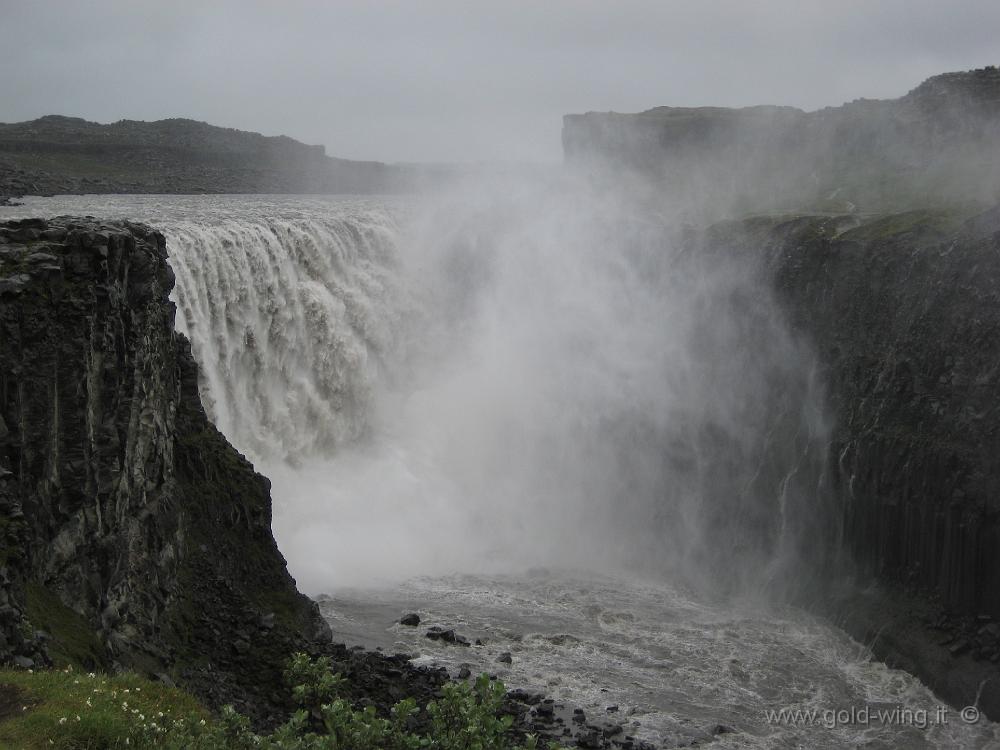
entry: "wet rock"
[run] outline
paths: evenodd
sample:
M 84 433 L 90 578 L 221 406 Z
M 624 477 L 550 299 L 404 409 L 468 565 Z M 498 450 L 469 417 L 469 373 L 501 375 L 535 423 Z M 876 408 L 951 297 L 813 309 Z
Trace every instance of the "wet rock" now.
M 617 724 L 604 724 L 601 728 L 602 737 L 611 738 L 623 733 L 623 727 Z
M 521 688 L 517 688 L 508 692 L 507 697 L 515 701 L 531 706 L 536 705 L 544 699 L 544 695 L 540 693 L 532 692 Z
M 31 281 L 31 277 L 26 274 L 16 274 L 6 278 L 0 278 L 0 296 L 7 295 L 19 295 Z
M 980 628 L 978 632 L 980 635 L 995 639 L 1000 640 L 1000 626 L 996 623 L 990 623 Z
M 552 716 L 554 713 L 554 702 L 550 699 L 546 699 L 534 708 L 535 713 L 540 716 Z
M 68 230 L 64 227 L 60 226 L 52 226 L 42 230 L 40 236 L 44 240 L 56 242 L 62 242 L 65 238 Z
M 957 656 L 966 652 L 970 649 L 970 645 L 968 641 L 962 639 L 951 645 L 948 649 L 952 656 Z
M 54 255 L 49 254 L 47 253 L 38 252 L 27 255 L 24 259 L 24 263 L 30 265 L 53 264 L 57 264 L 59 259 Z
M 405 615 L 399 620 L 399 624 L 406 626 L 413 627 L 419 626 L 421 620 L 418 614 L 414 613 L 409 614 Z
M 512 656 L 510 652 L 503 652 L 497 657 L 496 662 L 499 663 L 512 664 Z
M 444 629 L 436 626 L 429 629 L 425 635 L 427 638 L 455 645 L 466 646 L 470 645 L 468 640 L 462 636 L 455 633 L 454 629 Z

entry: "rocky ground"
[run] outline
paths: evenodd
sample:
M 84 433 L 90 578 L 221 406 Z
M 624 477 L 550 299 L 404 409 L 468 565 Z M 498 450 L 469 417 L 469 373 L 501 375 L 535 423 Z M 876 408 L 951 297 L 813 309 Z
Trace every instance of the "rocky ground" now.
M 421 705 L 440 697 L 440 686 L 450 679 L 475 679 L 466 671 L 451 676 L 444 668 L 415 667 L 409 663 L 410 656 L 403 654 L 389 656 L 359 648 L 349 648 L 343 645 L 334 645 L 323 651 L 332 658 L 334 665 L 350 682 L 351 697 L 358 706 L 374 705 L 380 712 L 386 712 L 396 702 L 405 697 L 415 697 Z M 629 735 L 621 723 L 615 721 L 615 710 L 610 710 L 603 716 L 587 716 L 581 709 L 557 702 L 539 693 L 515 689 L 508 692 L 504 710 L 515 718 L 513 731 L 520 737 L 530 733 L 546 741 L 551 740 L 568 747 L 634 750 L 653 750 L 653 746 Z M 729 730 L 719 727 L 719 733 Z

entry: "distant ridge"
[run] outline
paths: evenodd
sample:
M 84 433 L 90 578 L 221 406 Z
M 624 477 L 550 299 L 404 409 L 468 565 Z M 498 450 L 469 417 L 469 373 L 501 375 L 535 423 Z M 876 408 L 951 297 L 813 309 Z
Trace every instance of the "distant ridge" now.
M 1000 69 L 992 66 L 976 70 L 935 75 L 896 100 L 858 99 L 840 106 L 806 112 L 792 107 L 762 106 L 739 108 L 699 107 L 658 107 L 637 113 L 593 112 L 565 115 L 562 136 L 565 158 L 571 164 L 628 171 L 652 178 L 663 197 L 704 207 L 724 207 L 736 213 L 786 209 L 869 211 L 896 210 L 945 203 L 979 203 L 987 207 L 1000 199 Z
M 323 145 L 307 145 L 286 136 L 269 136 L 177 118 L 148 122 L 128 119 L 105 125 L 73 117 L 50 115 L 26 122 L 0 125 L 0 196 L 71 194 L 76 193 L 379 193 L 401 189 L 409 170 L 377 162 L 344 160 L 327 156 Z

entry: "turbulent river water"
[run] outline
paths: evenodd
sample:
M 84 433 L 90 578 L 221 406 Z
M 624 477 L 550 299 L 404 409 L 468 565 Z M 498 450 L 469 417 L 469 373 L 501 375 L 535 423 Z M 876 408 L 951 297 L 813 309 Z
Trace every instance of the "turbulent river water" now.
M 0 209 L 0 217 L 71 214 L 144 221 L 164 231 L 176 280 L 177 325 L 192 341 L 207 411 L 231 441 L 272 481 L 275 537 L 302 589 L 316 597 L 340 640 L 414 655 L 417 661 L 499 674 L 510 687 L 536 688 L 597 715 L 620 719 L 637 736 L 670 748 L 698 741 L 721 747 L 1000 747 L 999 727 L 984 720 L 969 724 L 912 676 L 871 660 L 867 648 L 806 612 L 777 602 L 790 584 L 824 585 L 801 572 L 824 488 L 820 446 L 828 428 L 807 350 L 783 329 L 780 316 L 743 268 L 707 268 L 669 251 L 658 220 L 632 214 L 603 195 L 504 189 L 441 199 L 241 196 L 92 196 L 25 199 L 25 206 Z M 485 645 L 461 647 L 428 640 L 423 632 L 437 624 Z M 407 611 L 421 614 L 419 629 L 395 624 Z

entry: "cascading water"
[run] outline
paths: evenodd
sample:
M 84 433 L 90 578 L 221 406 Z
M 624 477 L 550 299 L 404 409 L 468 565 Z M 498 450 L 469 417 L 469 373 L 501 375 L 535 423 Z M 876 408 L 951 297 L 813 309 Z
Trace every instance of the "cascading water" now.
M 371 410 L 372 388 L 378 377 L 379 359 L 393 346 L 396 275 L 393 266 L 397 232 L 388 213 L 373 211 L 313 218 L 224 219 L 216 223 L 181 222 L 172 227 L 172 263 L 177 279 L 176 294 L 180 329 L 188 335 L 201 368 L 203 400 L 212 419 L 245 450 L 258 459 L 295 461 L 315 455 L 331 455 L 363 434 Z
M 91 197 L 27 200 L 23 214 L 88 213 L 145 220 L 164 230 L 177 283 L 178 324 L 192 340 L 207 409 L 226 434 L 273 482 L 275 536 L 302 588 L 331 594 L 320 605 L 342 639 L 420 655 L 419 660 L 498 673 L 512 686 L 539 687 L 598 716 L 613 704 L 632 735 L 673 746 L 708 740 L 720 747 L 997 747 L 995 724 L 933 723 L 940 702 L 913 677 L 871 661 L 862 647 L 795 608 L 745 595 L 814 581 L 807 572 L 824 526 L 823 465 L 827 427 L 809 350 L 790 334 L 753 260 L 701 250 L 672 229 L 675 222 L 570 182 L 470 191 L 428 206 L 406 201 L 246 197 Z M 430 641 L 419 631 L 390 623 L 406 610 L 419 611 L 425 624 L 453 627 L 487 645 L 463 650 Z M 836 722 L 829 710 L 870 706 L 908 708 L 910 721 Z M 766 710 L 816 710 L 813 722 L 768 719 Z
M 244 216 L 207 223 L 183 221 L 169 225 L 180 319 L 202 369 L 204 400 L 212 418 L 275 484 L 275 533 L 295 575 L 308 592 L 427 573 L 511 571 L 530 564 L 606 570 L 633 569 L 690 583 L 723 582 L 730 591 L 774 583 L 791 534 L 792 505 L 813 502 L 825 427 L 806 352 L 786 331 L 775 306 L 749 264 L 704 260 L 680 244 L 662 218 L 645 216 L 581 185 L 560 182 L 543 188 L 505 185 L 491 192 L 457 197 L 433 210 L 399 217 L 377 208 L 323 211 L 311 216 Z

